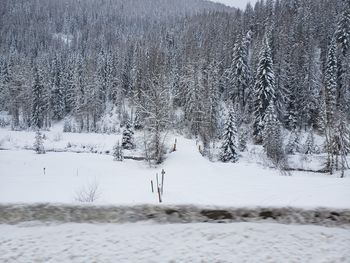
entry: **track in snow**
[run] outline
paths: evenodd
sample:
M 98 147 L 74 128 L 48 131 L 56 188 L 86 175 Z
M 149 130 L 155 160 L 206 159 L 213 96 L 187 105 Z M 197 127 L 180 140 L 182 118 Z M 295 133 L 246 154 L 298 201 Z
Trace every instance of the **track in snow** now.
M 187 223 L 216 222 L 252 222 L 267 221 L 286 224 L 297 224 L 350 227 L 350 210 L 343 209 L 343 210 L 321 208 L 308 210 L 304 209 L 290 208 L 239 208 L 205 207 L 187 205 L 169 206 L 155 206 L 151 205 L 129 206 L 104 206 L 82 205 L 39 204 L 38 204 L 0 204 L 0 223 L 5 224 L 15 224 L 23 222 L 32 221 L 67 223 L 130 223 L 144 221 L 151 221 L 161 223 Z

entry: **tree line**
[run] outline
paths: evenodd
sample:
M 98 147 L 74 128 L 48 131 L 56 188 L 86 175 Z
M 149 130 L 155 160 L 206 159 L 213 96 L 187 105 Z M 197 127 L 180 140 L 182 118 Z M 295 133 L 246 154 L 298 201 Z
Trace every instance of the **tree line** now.
M 339 152 L 348 153 L 347 130 L 350 117 L 350 0 L 259 0 L 253 8 L 249 3 L 244 11 L 201 0 L 134 0 L 130 1 L 114 0 L 89 0 L 85 1 L 61 0 L 3 0 L 0 4 L 0 109 L 12 115 L 11 128 L 16 129 L 48 129 L 52 122 L 70 118 L 65 125 L 66 131 L 83 132 L 110 132 L 112 128 L 103 126 L 101 120 L 105 114 L 115 110 L 123 127 L 129 120 L 135 128 L 151 131 L 152 143 L 159 149 L 162 133 L 170 129 L 178 129 L 201 139 L 206 149 L 213 140 L 224 137 L 232 141 L 229 122 L 237 126 L 238 139 L 236 145 L 244 137 L 252 138 L 255 143 L 262 144 L 275 159 L 280 159 L 281 129 L 287 129 L 295 134 L 301 130 L 312 130 L 326 136 L 329 167 Z M 225 111 L 236 116 L 223 117 Z M 224 153 L 223 160 L 228 160 Z

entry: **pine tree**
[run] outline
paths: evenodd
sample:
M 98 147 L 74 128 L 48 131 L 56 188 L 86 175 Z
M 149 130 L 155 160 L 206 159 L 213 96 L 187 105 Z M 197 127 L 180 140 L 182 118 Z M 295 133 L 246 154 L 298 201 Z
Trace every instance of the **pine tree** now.
M 349 51 L 350 45 L 350 1 L 346 0 L 348 1 L 344 1 L 343 7 L 343 11 L 338 21 L 337 28 L 335 33 L 335 37 L 338 44 L 339 53 L 338 56 L 338 86 L 339 84 L 338 93 L 338 108 L 348 114 L 350 120 L 350 87 L 349 89 L 350 81 L 350 55 Z
M 66 65 L 62 78 L 62 84 L 64 88 L 64 96 L 65 112 L 66 114 L 70 114 L 74 109 L 75 98 L 76 94 L 75 93 L 76 89 L 74 81 L 74 72 L 75 62 L 73 58 L 74 57 L 69 57 L 66 63 Z
M 33 98 L 32 103 L 32 117 L 31 121 L 32 127 L 38 129 L 42 128 L 44 120 L 44 103 L 43 99 L 44 91 L 44 87 L 42 83 L 42 80 L 39 73 L 38 74 L 38 69 L 39 68 L 35 67 L 34 72 L 34 84 L 32 88 L 32 94 Z
M 121 146 L 119 140 L 114 147 L 113 149 L 113 153 L 114 161 L 123 161 L 124 159 L 123 148 Z
M 242 129 L 242 126 L 240 129 L 238 143 L 240 153 L 241 152 L 243 152 L 247 150 L 248 135 L 248 131 Z
M 266 111 L 264 120 L 263 141 L 263 146 L 266 154 L 269 159 L 278 167 L 283 166 L 285 159 L 285 154 L 283 150 L 283 140 L 281 130 L 281 125 L 277 117 L 277 115 L 273 101 L 271 101 Z
M 341 48 L 343 55 L 347 55 L 346 54 L 350 47 L 350 4 L 344 4 L 344 10 L 341 15 L 337 25 L 336 34 L 335 32 L 337 42 L 341 45 Z
M 311 128 L 308 134 L 307 138 L 305 142 L 304 149 L 304 154 L 311 155 L 316 153 L 314 141 L 314 136 L 313 131 Z
M 52 114 L 53 114 L 52 118 L 55 120 L 61 120 L 64 116 L 65 109 L 64 102 L 64 94 L 62 84 L 62 78 L 61 73 L 62 75 L 61 63 L 58 58 L 56 54 L 55 53 L 51 66 L 51 102 Z
M 35 141 L 33 146 L 36 153 L 39 154 L 44 154 L 46 153 L 44 147 L 43 141 L 43 137 L 40 131 L 41 130 L 37 130 L 36 132 Z
M 89 115 L 92 119 L 91 126 L 87 128 L 95 132 L 97 129 L 97 122 L 103 114 L 103 113 L 105 109 L 105 104 L 103 100 L 104 96 L 103 85 L 101 82 L 102 79 L 95 73 L 91 73 L 92 76 L 91 83 L 90 80 L 86 87 L 87 91 L 86 98 L 87 103 L 86 104 L 86 109 Z
M 0 69 L 0 108 L 1 110 L 5 110 L 8 103 L 9 97 L 9 88 L 8 88 L 10 81 L 9 66 L 7 62 L 6 63 L 4 59 L 1 60 Z
M 327 126 L 330 127 L 332 126 L 334 120 L 334 116 L 336 108 L 337 83 L 337 48 L 336 43 L 334 38 L 333 38 L 328 50 L 327 61 L 325 76 L 325 89 L 326 111 L 326 116 Z
M 184 107 L 185 119 L 189 126 L 192 133 L 196 136 L 200 135 L 201 131 L 201 127 L 203 126 L 205 118 L 205 112 L 203 102 L 204 101 L 203 97 L 205 93 L 204 90 L 204 86 L 202 81 L 203 77 L 201 69 L 197 66 L 198 67 L 191 65 L 186 69 L 186 73 L 182 80 L 182 84 L 184 88 Z
M 297 152 L 298 152 L 300 147 L 299 142 L 299 135 L 297 131 L 295 130 L 293 130 L 290 135 L 289 138 L 288 142 L 286 146 L 286 153 L 289 154 L 293 155 Z
M 80 132 L 84 130 L 85 129 L 84 124 L 84 116 L 86 113 L 86 94 L 85 65 L 84 65 L 82 56 L 80 54 L 77 56 L 73 75 L 73 81 L 75 89 L 74 115 L 76 119 L 78 125 L 77 127 L 77 131 Z
M 350 167 L 349 166 L 349 165 L 346 158 L 347 156 L 350 152 L 350 130 L 347 123 L 346 122 L 346 118 L 343 112 L 340 112 L 337 117 L 338 117 L 336 123 L 334 130 L 334 133 L 332 134 L 331 143 L 331 149 L 333 156 L 333 157 L 332 169 L 339 169 L 339 157 L 341 162 L 342 178 L 344 175 L 344 170 Z M 335 161 L 334 159 L 335 156 Z
M 237 125 L 236 115 L 233 109 L 234 108 L 231 108 L 228 115 L 225 125 L 221 150 L 219 158 L 221 162 L 237 162 L 239 158 L 238 152 L 237 141 L 238 138 Z
M 206 128 L 209 140 L 218 136 L 218 128 L 220 109 L 220 93 L 219 89 L 220 85 L 219 81 L 220 79 L 220 75 L 218 65 L 218 63 L 214 61 L 213 63 L 209 64 L 206 70 L 205 84 L 205 93 L 207 94 L 204 98 L 204 102 L 205 118 Z
M 129 121 L 126 121 L 125 128 L 123 132 L 122 143 L 122 148 L 125 149 L 130 150 L 135 148 L 134 139 L 134 133 L 132 129 L 132 127 Z
M 327 161 L 327 167 L 332 174 L 334 167 L 334 153 L 332 145 L 332 141 L 334 138 L 334 125 L 336 108 L 337 94 L 337 47 L 336 42 L 334 37 L 333 37 L 330 45 L 328 51 L 327 57 L 327 61 L 325 73 L 324 102 L 324 115 L 326 143 L 326 147 L 328 156 Z
M 233 104 L 239 103 L 241 114 L 245 109 L 247 101 L 247 97 L 249 93 L 250 78 L 250 71 L 248 63 L 248 49 L 247 51 L 248 46 L 245 37 L 239 37 L 235 45 L 233 55 L 233 59 L 230 71 L 230 81 L 232 90 L 230 96 Z
M 259 63 L 257 71 L 255 87 L 254 102 L 254 118 L 253 133 L 256 143 L 261 143 L 263 138 L 262 137 L 262 133 L 264 129 L 264 121 L 266 113 L 268 107 L 270 102 L 274 102 L 275 98 L 275 79 L 273 67 L 273 63 L 271 55 L 271 50 L 269 44 L 268 38 L 265 36 L 260 56 Z
M 143 128 L 142 120 L 141 117 L 141 113 L 139 108 L 137 108 L 135 112 L 134 123 L 133 121 L 134 127 L 135 130 L 139 130 Z
M 72 125 L 71 121 L 69 119 L 65 119 L 64 121 L 63 132 L 73 132 Z

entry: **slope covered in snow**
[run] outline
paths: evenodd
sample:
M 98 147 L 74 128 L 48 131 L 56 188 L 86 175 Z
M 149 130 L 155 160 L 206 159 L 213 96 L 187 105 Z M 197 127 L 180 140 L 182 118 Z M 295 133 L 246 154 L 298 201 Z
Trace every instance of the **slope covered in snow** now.
M 278 206 L 350 208 L 350 181 L 349 177 L 342 179 L 323 174 L 293 172 L 291 176 L 282 176 L 277 170 L 269 168 L 257 162 L 261 156 L 253 154 L 255 150 L 245 154 L 238 163 L 232 164 L 210 162 L 199 153 L 196 141 L 177 136 L 177 152 L 169 153 L 163 165 L 156 167 L 149 167 L 146 163 L 127 160 L 123 162 L 114 162 L 112 156 L 104 154 L 59 152 L 49 152 L 44 155 L 37 155 L 31 150 L 22 150 L 25 144 L 30 145 L 34 137 L 34 133 L 14 132 L 8 132 L 11 141 L 18 143 L 18 147 L 11 146 L 14 150 L 8 150 L 0 151 L 0 202 L 23 202 L 27 203 L 42 202 L 74 203 L 79 192 L 96 183 L 98 187 L 98 197 L 95 203 L 102 204 L 158 204 L 158 198 L 156 194 L 151 192 L 151 179 L 156 185 L 156 173 L 160 173 L 163 168 L 166 172 L 165 176 L 163 201 L 167 204 L 194 204 L 228 206 Z M 66 150 L 67 142 L 78 145 L 93 145 L 103 153 L 111 148 L 119 137 L 115 135 L 85 134 L 74 134 L 64 133 L 61 139 L 56 141 L 52 139 L 57 131 L 47 133 L 46 148 L 50 148 Z M 142 155 L 142 148 L 128 154 Z M 169 145 L 173 142 L 175 137 L 169 135 Z

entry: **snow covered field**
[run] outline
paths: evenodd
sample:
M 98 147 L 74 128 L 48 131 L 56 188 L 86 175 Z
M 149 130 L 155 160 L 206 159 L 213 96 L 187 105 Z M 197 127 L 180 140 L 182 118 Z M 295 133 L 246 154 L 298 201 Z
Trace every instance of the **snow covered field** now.
M 0 263 L 57 262 L 236 262 L 301 262 L 348 263 L 350 256 L 350 231 L 348 227 L 348 213 L 329 215 L 333 209 L 350 209 L 350 173 L 343 179 L 319 173 L 292 172 L 290 176 L 284 176 L 264 163 L 259 147 L 251 148 L 235 165 L 212 162 L 201 156 L 195 141 L 178 136 L 169 135 L 168 146 L 177 138 L 177 151 L 168 154 L 165 162 L 157 167 L 151 167 L 143 161 L 126 160 L 117 163 L 109 153 L 120 135 L 62 133 L 60 128 L 54 128 L 49 132 L 45 132 L 45 148 L 50 151 L 43 155 L 36 154 L 31 149 L 35 136 L 33 132 L 18 132 L 0 128 L 0 159 L 0 204 L 8 203 L 9 209 L 2 210 L 2 222 L 16 225 L 0 224 Z M 226 224 L 210 223 L 198 223 L 206 220 L 201 209 L 193 205 L 225 207 L 292 207 L 311 209 L 307 212 L 287 209 L 276 221 L 285 224 L 271 223 L 272 218 L 264 220 L 259 209 L 252 210 L 250 218 L 243 218 L 242 212 L 232 210 L 233 219 Z M 96 207 L 87 213 L 88 206 L 77 209 L 48 206 L 46 210 L 29 209 L 31 204 L 47 202 L 74 205 L 79 192 L 94 184 L 98 185 Z M 165 215 L 160 212 L 159 218 L 150 222 L 147 216 L 155 207 L 139 212 L 134 205 L 143 204 L 158 204 L 157 194 L 151 192 L 151 181 L 156 182 L 155 174 L 160 172 L 165 169 L 163 205 Z M 294 155 L 291 161 L 294 167 L 318 170 L 322 166 L 323 156 L 317 156 L 311 160 L 301 155 Z M 187 222 L 181 215 L 166 215 L 167 205 L 189 204 L 184 209 L 189 216 L 196 214 L 195 219 L 186 224 L 159 224 L 159 222 Z M 130 211 L 101 211 L 108 205 L 131 205 Z M 15 203 L 25 203 L 30 206 L 9 215 L 8 211 L 22 206 Z M 136 156 L 142 156 L 141 148 L 126 154 Z M 88 214 L 102 217 L 95 220 L 83 220 Z M 318 207 L 325 207 L 323 216 L 316 216 Z M 40 215 L 49 220 L 33 221 Z M 57 215 L 61 220 L 64 224 L 54 223 Z M 120 222 L 139 221 L 138 216 L 141 221 L 133 224 Z M 73 211 L 77 214 L 75 219 L 68 211 Z M 306 224 L 319 224 L 333 227 L 318 226 Z M 95 222 L 119 222 L 115 224 Z M 300 223 L 306 225 L 295 225 L 289 223 Z M 84 222 L 79 224 L 70 222 Z
M 236 164 L 213 163 L 201 156 L 197 149 L 195 141 L 178 137 L 177 151 L 168 155 L 167 159 L 164 164 L 156 168 L 150 168 L 146 163 L 129 160 L 122 162 L 114 162 L 112 156 L 104 154 L 60 152 L 49 152 L 43 155 L 38 155 L 30 150 L 23 150 L 26 145 L 30 146 L 34 139 L 34 133 L 28 132 L 10 132 L 2 128 L 1 133 L 4 145 L 12 150 L 0 150 L 0 203 L 7 203 L 23 202 L 27 203 L 44 202 L 74 203 L 78 192 L 94 183 L 98 183 L 98 195 L 97 204 L 155 204 L 159 202 L 157 196 L 151 192 L 151 180 L 155 183 L 156 179 L 155 175 L 164 168 L 165 172 L 164 193 L 164 204 L 194 204 L 228 206 L 278 206 L 350 208 L 350 176 L 342 179 L 323 174 L 295 172 L 290 176 L 281 176 L 279 172 L 259 164 L 259 157 L 250 153 L 246 155 Z M 110 150 L 119 135 L 83 134 L 61 134 L 61 139 L 55 142 L 54 137 L 58 132 L 54 130 L 47 135 L 46 147 L 56 149 L 70 142 L 76 145 L 80 143 L 84 145 L 92 144 L 101 151 Z M 171 135 L 168 142 L 173 142 Z
M 26 223 L 19 225 L 0 225 L 0 262 L 15 262 L 19 263 L 36 262 L 52 263 L 57 262 L 71 262 L 75 263 L 96 262 L 203 262 L 292 262 L 327 263 L 349 262 L 350 254 L 350 229 L 331 228 L 316 226 L 300 226 L 263 223 L 201 224 L 152 224 L 148 223 L 126 224 L 76 224 L 46 225 L 31 223 Z

